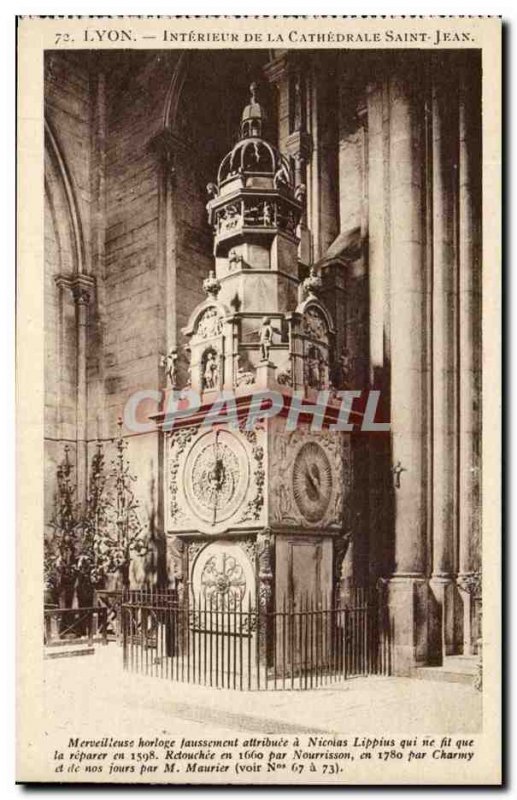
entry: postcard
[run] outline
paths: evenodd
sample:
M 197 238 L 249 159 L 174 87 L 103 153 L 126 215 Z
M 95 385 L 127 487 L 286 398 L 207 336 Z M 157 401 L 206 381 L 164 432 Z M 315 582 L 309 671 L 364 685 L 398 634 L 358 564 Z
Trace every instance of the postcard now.
M 498 785 L 501 781 L 501 19 L 493 17 L 47 17 L 18 17 L 18 297 L 17 780 L 22 783 L 321 785 Z

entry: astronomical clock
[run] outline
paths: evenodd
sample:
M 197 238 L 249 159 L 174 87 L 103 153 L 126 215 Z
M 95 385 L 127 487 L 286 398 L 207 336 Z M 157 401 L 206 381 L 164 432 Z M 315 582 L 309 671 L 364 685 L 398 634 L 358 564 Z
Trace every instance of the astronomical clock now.
M 206 429 L 191 427 L 179 431 L 171 436 L 169 451 L 168 530 L 179 533 L 199 531 L 211 536 L 236 529 L 252 528 L 265 522 L 264 491 L 264 468 L 265 430 L 247 432 L 240 430 L 236 432 L 224 428 Z
M 279 415 L 255 424 L 250 430 L 225 423 L 207 427 L 201 413 L 183 420 L 170 431 L 164 430 L 166 523 L 168 537 L 169 571 L 180 592 L 218 598 L 223 607 L 247 596 L 269 609 L 325 597 L 330 600 L 334 588 L 337 562 L 342 556 L 350 489 L 350 444 L 348 434 L 312 429 L 306 422 L 286 431 L 286 418 Z M 262 137 L 264 114 L 252 88 L 251 100 L 243 112 L 239 140 L 222 162 L 215 183 L 208 185 L 208 216 L 214 238 L 214 269 L 204 282 L 207 299 L 194 310 L 184 331 L 185 344 L 182 357 L 188 359 L 188 383 L 179 387 L 171 375 L 172 389 L 195 390 L 206 410 L 226 392 L 242 410 L 249 406 L 255 391 L 274 390 L 288 400 L 296 393 L 306 405 L 314 402 L 319 392 L 337 390 L 331 380 L 335 358 L 333 321 L 319 296 L 322 281 L 314 271 L 302 281 L 299 276 L 298 233 L 304 205 L 304 185 L 296 185 L 291 162 Z

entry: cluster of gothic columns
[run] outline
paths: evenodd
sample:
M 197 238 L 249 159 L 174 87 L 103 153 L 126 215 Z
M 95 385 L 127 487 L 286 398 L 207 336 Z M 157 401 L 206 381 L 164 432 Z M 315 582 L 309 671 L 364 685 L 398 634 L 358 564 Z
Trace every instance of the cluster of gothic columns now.
M 480 376 L 480 107 L 470 61 L 453 56 L 450 63 L 434 71 L 432 58 L 425 70 L 420 63 L 395 73 L 380 87 L 374 87 L 369 96 L 370 118 L 380 126 L 369 130 L 370 164 L 384 163 L 384 183 L 379 197 L 371 196 L 370 258 L 371 342 L 372 368 L 383 371 L 390 396 L 392 469 L 396 472 L 391 500 L 393 514 L 391 565 L 384 564 L 389 606 L 392 612 L 395 660 L 398 671 L 419 663 L 439 663 L 445 654 L 473 652 L 478 637 L 479 609 L 473 607 L 480 594 L 479 480 Z
M 411 54 L 407 51 L 388 54 L 345 53 L 337 60 L 340 110 L 335 146 L 352 152 L 346 163 L 359 174 L 339 174 L 340 195 L 346 195 L 349 186 L 363 186 L 362 211 L 368 279 L 368 352 L 352 354 L 369 361 L 371 386 L 380 389 L 390 413 L 391 440 L 370 442 L 369 531 L 356 531 L 347 559 L 352 562 L 351 549 L 359 550 L 358 535 L 368 536 L 369 579 L 383 578 L 393 619 L 395 655 L 399 672 L 419 663 L 440 663 L 446 654 L 474 652 L 480 635 L 481 559 L 480 519 L 481 333 L 481 68 L 479 54 L 474 51 Z M 337 157 L 318 145 L 320 133 L 310 126 L 319 173 L 307 172 L 308 220 L 316 258 L 324 255 L 317 243 L 332 241 L 339 229 L 344 234 L 350 221 L 328 204 L 328 187 L 336 184 Z M 269 69 L 270 80 L 274 65 L 281 110 L 289 108 L 286 60 L 278 59 Z M 315 118 L 321 119 L 329 100 L 307 66 L 317 109 Z M 294 137 L 283 130 L 280 113 L 279 138 L 286 148 Z M 353 149 L 359 140 L 364 144 L 360 158 Z M 327 214 L 317 212 L 326 201 Z M 294 61 L 290 69 L 302 69 Z

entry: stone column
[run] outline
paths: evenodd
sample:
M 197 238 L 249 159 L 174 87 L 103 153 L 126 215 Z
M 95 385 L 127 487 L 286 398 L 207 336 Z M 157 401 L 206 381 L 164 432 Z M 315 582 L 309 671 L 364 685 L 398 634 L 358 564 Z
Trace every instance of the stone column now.
M 161 364 L 172 366 L 168 382 L 166 370 L 162 372 L 164 389 L 172 389 L 187 382 L 187 361 L 178 351 L 177 285 L 177 257 L 176 253 L 177 233 L 176 208 L 177 159 L 178 153 L 184 153 L 186 146 L 171 130 L 165 128 L 150 140 L 149 147 L 156 159 L 159 206 L 158 237 L 158 282 L 161 311 Z M 168 438 L 161 431 L 150 436 L 157 436 L 158 470 L 157 505 L 156 525 L 158 531 L 165 531 L 166 509 L 168 490 L 166 471 Z M 168 559 L 165 534 L 158 536 L 158 581 L 167 583 Z
M 389 401 L 390 350 L 389 277 L 390 273 L 389 248 L 390 207 L 389 202 L 389 142 L 389 80 L 385 75 L 367 86 L 367 106 L 368 128 L 367 145 L 368 251 L 369 369 L 369 385 L 381 391 L 381 397 L 386 406 Z M 386 562 L 388 545 L 391 532 L 389 528 L 393 515 L 392 504 L 394 490 L 390 484 L 390 468 L 392 463 L 389 440 L 374 435 L 369 438 L 369 526 L 369 561 L 370 577 L 373 582 L 381 575 L 387 575 L 391 567 Z
M 425 577 L 427 508 L 425 453 L 427 449 L 426 388 L 426 332 L 427 282 L 425 274 L 423 156 L 424 109 L 422 91 L 422 76 L 406 54 L 391 80 L 389 147 L 391 214 L 390 227 L 390 310 L 392 463 L 394 482 L 394 518 L 393 571 L 388 590 L 388 597 L 393 626 L 393 662 L 396 673 L 407 673 L 414 665 L 427 659 L 427 621 L 428 589 Z
M 290 65 L 292 56 L 286 51 L 276 51 L 276 55 L 264 68 L 264 73 L 268 81 L 276 87 L 277 93 L 278 123 L 278 146 L 281 151 L 284 149 L 285 142 L 290 132 L 289 127 L 289 77 Z
M 387 190 L 385 169 L 387 138 L 385 130 L 386 105 L 384 97 L 386 93 L 385 82 L 369 85 L 367 96 L 368 130 L 368 238 L 370 331 L 369 345 L 371 370 L 370 381 L 375 387 L 379 373 L 384 367 L 386 334 L 389 321 L 386 317 L 385 300 L 385 289 L 388 253 L 386 251 L 386 221 Z
M 334 77 L 336 73 L 336 56 L 331 52 L 320 51 L 313 57 L 308 91 L 310 115 L 309 128 L 312 135 L 314 150 L 308 175 L 312 177 L 311 185 L 312 204 L 309 196 L 309 226 L 311 234 L 313 260 L 317 261 L 323 258 L 340 231 L 339 204 L 339 170 L 338 148 L 339 120 L 336 110 L 339 106 L 337 82 Z
M 305 86 L 305 66 L 299 57 L 290 53 L 283 53 L 267 64 L 264 70 L 269 81 L 276 86 L 278 97 L 278 139 L 279 149 L 291 157 L 294 163 L 296 188 L 303 205 L 302 215 L 299 226 L 300 243 L 298 249 L 299 260 L 306 265 L 311 264 L 311 243 L 307 211 L 308 177 L 307 170 L 312 154 L 312 138 L 307 129 L 306 118 L 306 94 L 305 89 L 296 99 L 299 104 L 303 104 L 295 114 L 293 94 L 295 87 Z
M 56 284 L 62 292 L 65 288 L 71 291 L 76 307 L 76 446 L 76 462 L 77 498 L 79 502 L 85 502 L 87 493 L 87 411 L 88 407 L 87 382 L 87 346 L 88 306 L 95 283 L 94 277 L 81 273 L 70 276 L 61 275 L 56 277 Z
M 176 310 L 177 300 L 177 259 L 176 255 L 177 243 L 177 186 L 180 161 L 188 155 L 187 143 L 171 130 L 165 128 L 150 141 L 149 146 L 157 160 L 159 195 L 159 223 L 160 295 L 163 306 L 163 348 L 166 353 L 174 352 L 178 344 L 178 323 Z M 187 377 L 186 371 L 187 365 L 185 359 L 178 359 L 177 368 L 179 385 L 183 385 Z
M 456 484 L 457 465 L 456 450 L 457 404 L 456 380 L 457 316 L 456 210 L 458 157 L 457 132 L 457 93 L 456 74 L 452 63 L 444 70 L 442 54 L 439 67 L 433 77 L 431 118 L 432 176 L 432 251 L 433 273 L 432 312 L 432 379 L 433 401 L 432 484 L 433 495 L 432 514 L 432 575 L 431 586 L 436 603 L 438 627 L 434 641 L 434 659 L 439 663 L 444 655 L 453 653 L 455 642 L 454 583 L 453 579 L 456 530 L 457 497 Z
M 77 468 L 77 491 L 78 501 L 86 502 L 87 490 L 87 376 L 86 370 L 88 325 L 88 306 L 93 285 L 93 280 L 87 276 L 79 275 L 74 278 L 73 289 L 73 294 L 76 307 L 77 333 Z
M 478 635 L 479 617 L 480 591 L 481 538 L 480 474 L 481 422 L 481 205 L 481 127 L 479 86 L 472 74 L 480 75 L 470 58 L 465 57 L 460 72 L 459 135 L 459 373 L 459 550 L 458 581 L 464 605 L 464 653 L 473 653 Z

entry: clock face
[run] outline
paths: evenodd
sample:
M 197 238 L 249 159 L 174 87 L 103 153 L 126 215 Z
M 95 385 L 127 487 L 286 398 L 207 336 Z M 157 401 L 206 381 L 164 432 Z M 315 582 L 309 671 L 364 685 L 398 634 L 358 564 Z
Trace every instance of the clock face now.
M 227 520 L 235 514 L 245 497 L 249 480 L 249 467 L 247 454 L 243 446 L 237 438 L 226 430 L 215 430 L 202 435 L 194 444 L 185 462 L 185 494 L 191 510 L 195 516 L 214 526 Z
M 308 442 L 301 447 L 296 456 L 293 468 L 293 491 L 296 502 L 301 513 L 309 522 L 316 522 L 321 520 L 325 514 L 329 505 L 332 493 L 332 476 L 331 465 L 325 452 L 321 446 L 314 442 Z

